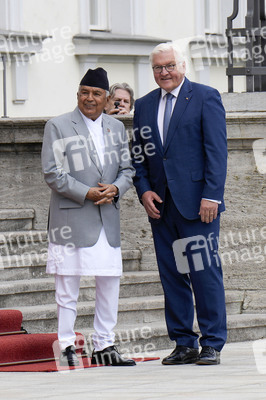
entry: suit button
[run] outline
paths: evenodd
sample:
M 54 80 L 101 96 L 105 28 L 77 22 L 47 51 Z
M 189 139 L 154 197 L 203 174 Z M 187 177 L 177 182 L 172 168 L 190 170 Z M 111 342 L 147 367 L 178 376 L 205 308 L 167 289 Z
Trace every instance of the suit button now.
M 168 159 L 165 157 L 164 156 L 163 161 L 166 161 Z

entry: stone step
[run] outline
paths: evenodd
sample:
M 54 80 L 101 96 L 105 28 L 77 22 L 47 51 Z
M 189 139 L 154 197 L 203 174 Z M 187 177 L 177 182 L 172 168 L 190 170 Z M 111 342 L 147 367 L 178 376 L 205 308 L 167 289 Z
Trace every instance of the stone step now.
M 11 307 L 15 304 L 20 304 L 20 306 L 26 306 L 48 304 L 53 304 L 55 296 L 54 281 L 54 277 L 45 277 L 32 279 L 9 281 L 0 281 L 0 307 L 5 308 Z M 137 271 L 129 272 L 124 272 L 121 280 L 120 297 L 152 296 L 163 294 L 162 288 L 159 277 L 158 272 L 154 271 Z M 241 313 L 244 298 L 244 291 L 226 291 L 226 296 L 227 306 L 230 307 L 230 314 Z M 81 286 L 79 300 L 81 302 L 90 301 L 95 299 L 95 281 L 93 277 L 83 277 L 81 281 Z
M 33 229 L 33 220 L 35 216 L 35 211 L 32 209 L 1 209 L 0 212 L 0 232 L 27 230 L 29 230 Z
M 243 309 L 243 313 L 262 313 L 266 312 L 266 287 L 265 285 L 263 290 L 246 290 L 242 309 Z
M 37 262 L 38 266 L 42 262 L 46 262 L 48 244 L 47 237 L 47 232 L 43 230 L 23 230 L 25 231 L 0 232 L 0 269 L 13 265 L 18 266 L 31 265 Z M 123 260 L 126 260 L 128 265 L 128 270 L 136 270 L 135 260 L 140 260 L 141 256 L 140 250 L 127 247 L 123 249 Z
M 250 225 L 243 225 L 242 221 L 230 219 L 230 230 L 226 225 L 226 217 L 224 217 L 223 226 L 220 237 L 220 253 L 223 264 L 228 264 L 232 265 L 236 263 L 243 264 L 255 264 L 259 267 L 265 263 L 264 244 L 265 246 L 265 228 L 261 220 L 256 220 L 250 221 L 251 226 L 258 226 L 252 230 L 247 227 Z M 40 254 L 45 252 L 47 248 L 47 234 L 46 230 L 32 230 L 32 229 L 1 231 L 1 223 L 8 218 L 11 220 L 12 215 L 9 217 L 7 210 L 0 210 L 0 256 L 5 256 L 20 255 L 25 258 L 29 254 Z M 18 210 L 18 213 L 13 215 L 15 217 L 23 219 L 29 218 L 34 215 L 34 210 Z M 211 237 L 209 240 L 211 244 L 215 238 Z
M 46 268 L 47 248 L 44 253 L 39 253 L 25 254 L 24 256 L 18 255 L 0 256 L 0 281 L 8 281 L 30 279 L 34 278 L 49 277 L 45 272 Z
M 13 255 L 21 256 L 25 258 L 29 254 L 41 254 L 47 250 L 47 232 L 43 230 L 21 230 L 19 231 L 1 232 L 0 237 L 0 256 L 9 257 Z
M 164 320 L 142 324 L 137 324 L 117 325 L 115 330 L 116 338 L 116 344 L 121 352 L 126 355 L 131 357 L 137 353 L 139 353 L 146 357 L 153 356 L 152 352 L 157 350 L 174 348 L 175 343 L 170 340 L 168 336 L 166 325 Z M 227 319 L 228 335 L 227 343 L 262 339 L 266 337 L 266 314 L 239 314 L 237 315 L 228 315 Z M 89 353 L 92 351 L 93 347 L 92 337 L 93 329 L 81 329 L 80 331 L 86 338 Z M 195 321 L 193 329 L 200 337 L 200 334 L 197 322 Z
M 135 283 L 131 285 L 129 276 L 122 281 L 121 290 L 122 295 L 125 296 L 131 292 L 137 284 L 141 293 L 134 293 L 139 297 L 120 297 L 119 304 L 118 322 L 120 325 L 131 324 L 133 320 L 135 324 L 145 324 L 155 322 L 160 322 L 164 320 L 164 296 L 159 294 L 157 295 L 148 295 L 148 291 L 141 290 L 141 283 Z M 55 301 L 50 304 L 30 305 L 24 306 L 19 303 L 19 307 L 7 307 L 19 309 L 23 314 L 23 327 L 31 333 L 46 332 L 51 332 L 57 330 L 57 316 Z M 94 310 L 94 299 L 87 301 L 79 301 L 77 308 L 78 314 L 76 324 L 76 329 L 80 330 L 85 329 L 89 326 L 93 326 Z M 236 314 L 240 312 L 244 294 L 228 292 L 226 294 L 227 314 Z M 150 275 L 145 273 L 148 282 L 150 280 Z M 160 287 L 155 285 L 156 290 L 160 291 Z M 45 294 L 41 294 L 40 298 L 45 298 Z M 93 297 L 93 286 L 90 293 Z M 146 289 L 149 285 L 147 283 Z
M 21 280 L 32 279 L 47 278 L 48 276 L 45 271 L 46 267 L 47 253 L 47 247 L 46 245 L 40 253 L 34 249 L 32 251 L 22 254 L 3 256 L 0 255 L 0 282 L 2 281 L 9 282 L 7 281 Z M 140 267 L 141 256 L 141 252 L 139 250 L 131 249 L 122 250 L 123 267 L 124 271 L 138 271 Z
M 118 318 L 120 324 L 133 323 L 145 323 L 155 321 L 159 321 L 164 318 L 163 303 L 163 295 L 157 296 L 149 296 L 125 298 L 120 298 L 119 303 L 119 309 Z M 23 326 L 29 333 L 48 332 L 52 332 L 57 330 L 57 307 L 55 303 L 54 304 L 29 306 L 9 307 L 11 308 L 20 310 L 23 315 Z M 76 329 L 83 329 L 93 325 L 94 311 L 94 301 L 89 301 L 85 302 L 78 302 L 77 311 Z
M 261 314 L 252 313 L 248 314 L 243 314 L 228 316 L 228 342 L 239 342 L 243 341 L 256 340 L 266 338 L 266 314 Z
M 153 356 L 153 351 L 163 349 L 174 348 L 175 344 L 169 339 L 165 323 L 164 317 L 156 321 L 141 322 L 137 321 L 126 323 L 119 320 L 115 330 L 116 336 L 116 345 L 118 345 L 120 353 L 130 356 L 136 355 L 139 353 L 146 357 Z M 266 337 L 266 314 L 236 314 L 227 316 L 228 336 L 227 343 L 234 342 L 238 342 L 261 339 Z M 89 354 L 93 348 L 92 337 L 93 329 L 84 328 L 80 325 L 80 321 L 77 320 L 75 329 L 83 334 L 86 338 Z M 39 325 L 38 331 L 35 329 L 29 330 L 29 315 L 26 314 L 23 319 L 23 327 L 28 329 L 28 333 L 40 332 L 44 332 L 44 326 Z M 194 331 L 200 335 L 197 321 L 194 324 Z M 56 329 L 49 325 L 46 332 L 56 332 Z M 36 309 L 37 314 L 35 319 L 39 318 L 39 313 L 44 311 Z M 87 325 L 92 326 L 92 321 L 87 319 Z M 27 310 L 25 308 L 20 310 L 25 314 Z M 47 317 L 52 316 L 47 313 Z
M 3 282 L 0 282 L 0 307 L 4 308 L 13 307 L 15 303 L 24 306 L 51 304 L 55 303 L 55 290 L 54 277 L 51 276 L 46 278 L 41 278 Z M 156 271 L 139 271 L 137 272 L 125 272 L 121 278 L 120 293 L 120 298 L 129 297 L 162 295 L 162 288 L 158 274 Z M 81 281 L 80 293 L 79 298 L 79 302 L 83 302 L 95 300 L 95 281 L 94 277 L 83 277 Z

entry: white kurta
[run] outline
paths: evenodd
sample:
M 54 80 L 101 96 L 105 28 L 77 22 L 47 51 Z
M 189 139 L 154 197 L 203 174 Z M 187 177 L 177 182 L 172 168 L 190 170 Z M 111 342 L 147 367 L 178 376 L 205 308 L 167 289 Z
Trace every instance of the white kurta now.
M 48 250 L 48 256 L 46 272 L 50 274 L 66 275 L 105 276 L 122 276 L 122 263 L 121 248 L 119 247 L 115 248 L 110 246 L 107 240 L 104 228 L 102 227 L 99 238 L 95 245 L 90 247 L 80 248 L 69 246 L 57 245 L 53 243 L 49 243 Z M 102 167 L 104 163 L 104 155 L 105 147 L 102 126 L 102 115 L 95 121 L 90 120 L 82 114 L 82 116 L 89 130 L 99 157 Z

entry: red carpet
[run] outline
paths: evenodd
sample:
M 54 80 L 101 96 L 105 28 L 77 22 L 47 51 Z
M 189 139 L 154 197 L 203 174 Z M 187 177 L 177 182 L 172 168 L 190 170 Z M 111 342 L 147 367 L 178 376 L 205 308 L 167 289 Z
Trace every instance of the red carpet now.
M 56 333 L 37 334 L 31 334 L 21 331 L 22 315 L 20 311 L 14 310 L 1 310 L 0 311 L 0 372 L 41 372 L 64 371 L 72 369 L 80 369 L 94 367 L 98 365 L 90 365 L 90 359 L 86 356 L 80 357 L 80 365 L 76 367 L 61 367 L 58 362 L 60 351 L 58 343 L 58 338 Z M 84 344 L 84 336 L 76 332 L 76 351 L 78 355 L 82 355 Z M 143 361 L 156 360 L 160 358 L 135 358 L 135 361 Z
M 20 335 L 0 336 L 0 350 L 1 348 L 0 367 L 2 364 L 9 363 L 20 362 L 34 360 L 50 359 L 55 357 L 60 351 L 58 345 L 58 341 L 57 334 L 54 333 L 48 334 L 30 334 Z M 77 352 L 81 353 L 82 348 L 79 344 L 77 347 Z M 84 344 L 84 339 L 82 335 L 82 347 Z
M 0 333 L 10 333 L 17 332 L 21 330 L 22 317 L 22 313 L 20 311 L 16 310 L 0 310 Z

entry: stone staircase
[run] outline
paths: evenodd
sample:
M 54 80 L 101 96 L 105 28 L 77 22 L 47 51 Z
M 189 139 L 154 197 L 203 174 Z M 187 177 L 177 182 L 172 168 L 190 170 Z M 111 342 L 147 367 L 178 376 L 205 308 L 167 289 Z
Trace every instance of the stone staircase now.
M 0 210 L 0 232 L 5 231 L 31 230 L 33 228 L 34 210 L 30 209 L 25 209 L 17 210 L 11 209 L 3 210 L 4 209 Z
M 24 209 L 26 210 L 0 210 L 0 308 L 8 308 L 19 309 L 23 314 L 23 326 L 29 333 L 50 332 L 55 332 L 57 328 L 57 318 L 53 277 L 46 275 L 45 270 L 47 242 L 45 231 L 38 231 L 33 229 L 34 210 Z M 118 322 L 116 330 L 116 338 L 121 350 L 126 353 L 142 353 L 151 354 L 153 350 L 174 347 L 168 338 L 164 318 L 164 300 L 160 281 L 157 270 L 140 270 L 141 252 L 136 249 L 127 249 L 122 251 L 124 268 L 124 274 L 121 280 Z M 255 340 L 266 336 L 266 313 L 256 313 L 248 314 L 243 306 L 245 301 L 245 290 L 226 290 L 229 336 L 228 341 L 234 341 Z M 91 337 L 94 312 L 95 282 L 93 277 L 83 277 L 81 283 L 76 330 L 82 333 L 86 336 L 89 348 L 92 348 Z M 199 329 L 195 321 L 195 330 Z

